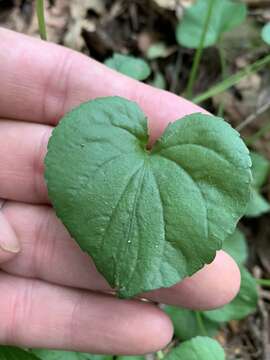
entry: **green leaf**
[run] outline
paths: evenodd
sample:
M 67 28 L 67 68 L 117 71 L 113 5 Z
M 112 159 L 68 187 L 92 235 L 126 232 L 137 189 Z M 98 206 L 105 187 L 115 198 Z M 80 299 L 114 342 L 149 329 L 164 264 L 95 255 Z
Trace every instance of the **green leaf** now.
M 222 33 L 229 31 L 242 23 L 246 19 L 247 11 L 245 4 L 235 2 L 228 0 L 214 0 L 212 15 L 209 22 L 204 43 L 204 47 L 212 46 L 218 42 Z M 198 0 L 195 4 L 185 9 L 183 18 L 179 23 L 176 30 L 176 35 L 178 43 L 183 46 L 190 48 L 198 48 L 199 46 L 200 40 L 204 25 L 205 17 L 204 15 L 207 13 L 208 5 L 209 0 Z
M 161 89 L 165 89 L 166 87 L 166 82 L 164 77 L 162 73 L 158 72 L 156 72 L 154 76 L 154 79 L 148 83 L 153 86 Z
M 245 237 L 243 233 L 238 229 L 236 229 L 234 233 L 225 239 L 224 243 L 223 244 L 223 250 L 225 251 L 233 257 L 236 262 L 240 265 L 246 262 L 248 254 L 248 251 Z
M 264 198 L 260 193 L 260 189 L 266 181 L 269 175 L 270 165 L 269 161 L 259 154 L 251 151 L 252 169 L 252 174 L 253 176 L 251 196 L 250 201 L 246 210 L 245 215 L 249 217 L 257 217 L 262 215 L 270 211 L 270 205 Z
M 121 73 L 137 80 L 144 80 L 150 75 L 151 71 L 151 70 L 148 64 L 142 59 L 131 56 L 114 53 L 113 56 L 105 61 L 105 64 L 109 67 Z
M 252 276 L 244 267 L 240 267 L 241 273 L 241 286 L 240 291 L 236 298 L 231 302 L 223 307 L 215 310 L 205 311 L 203 313 L 209 320 L 219 322 L 225 322 L 233 320 L 239 320 L 244 318 L 256 310 L 258 299 L 256 280 Z
M 130 297 L 144 291 L 170 286 L 195 272 L 214 259 L 216 250 L 221 248 L 222 242 L 234 229 L 237 222 L 245 210 L 250 195 L 249 190 L 251 179 L 250 167 L 251 163 L 247 148 L 235 130 L 220 118 L 201 114 L 190 115 L 169 125 L 162 136 L 154 145 L 151 151 L 147 150 L 148 134 L 146 117 L 135 103 L 119 97 L 109 97 L 94 100 L 83 104 L 66 115 L 54 131 L 49 143 L 45 164 L 45 176 L 47 180 L 49 195 L 57 214 L 84 251 L 91 255 L 98 269 L 121 297 Z
M 0 346 L 0 360 L 43 360 L 37 357 L 33 354 L 29 352 L 19 348 L 7 346 Z
M 219 343 L 215 340 L 208 337 L 196 337 L 192 339 L 187 341 L 186 341 L 175 348 L 167 355 L 165 356 L 164 360 L 225 360 L 225 354 L 223 349 Z
M 202 318 L 204 330 L 200 327 L 197 319 L 195 311 L 190 310 L 182 308 L 171 306 L 166 306 L 165 311 L 171 319 L 173 323 L 175 336 L 179 338 L 182 341 L 188 340 L 196 336 L 201 335 L 205 335 L 204 331 L 205 330 L 208 336 L 215 336 L 219 328 L 219 324 L 208 319 L 204 317 L 202 312 Z
M 262 215 L 270 211 L 270 205 L 258 191 L 259 190 L 253 189 L 251 191 L 251 197 L 246 210 L 245 215 L 248 217 L 257 217 Z
M 161 42 L 158 42 L 153 44 L 148 48 L 147 53 L 146 55 L 148 59 L 152 60 L 158 58 L 163 58 L 167 56 L 168 54 L 168 50 L 165 43 Z
M 253 185 L 256 189 L 260 189 L 265 183 L 269 175 L 270 168 L 270 164 L 268 160 L 261 155 L 255 152 L 250 151 L 250 154 L 252 162 Z
M 32 349 L 31 352 L 36 355 L 39 359 L 44 360 L 113 360 L 113 356 L 109 355 L 97 355 L 84 353 L 74 352 L 53 350 L 39 349 Z
M 263 28 L 262 29 L 261 35 L 263 40 L 269 45 L 270 45 L 270 22 L 266 24 L 265 24 Z

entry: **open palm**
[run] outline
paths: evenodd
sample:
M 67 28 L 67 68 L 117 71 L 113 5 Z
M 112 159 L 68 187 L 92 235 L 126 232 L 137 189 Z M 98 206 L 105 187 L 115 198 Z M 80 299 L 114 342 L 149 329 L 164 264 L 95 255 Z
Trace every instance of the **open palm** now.
M 228 254 L 219 251 L 213 263 L 205 267 L 195 275 L 170 288 L 157 290 L 143 295 L 153 303 L 134 300 L 120 300 L 109 294 L 110 288 L 87 255 L 82 252 L 56 217 L 49 201 L 43 175 L 43 162 L 46 152 L 48 140 L 54 127 L 65 112 L 82 102 L 100 96 L 119 95 L 138 102 L 150 120 L 150 133 L 152 142 L 162 133 L 168 122 L 193 112 L 204 111 L 193 104 L 170 93 L 153 88 L 121 75 L 87 57 L 62 47 L 37 40 L 0 28 L 0 63 L 1 75 L 0 98 L 0 197 L 6 200 L 0 211 L 0 260 L 1 264 L 0 279 L 0 343 L 31 347 L 60 348 L 70 350 L 99 353 L 135 354 L 151 352 L 164 347 L 172 338 L 172 325 L 168 317 L 152 302 L 160 302 L 198 309 L 208 309 L 223 305 L 232 299 L 238 290 L 240 279 L 238 268 Z

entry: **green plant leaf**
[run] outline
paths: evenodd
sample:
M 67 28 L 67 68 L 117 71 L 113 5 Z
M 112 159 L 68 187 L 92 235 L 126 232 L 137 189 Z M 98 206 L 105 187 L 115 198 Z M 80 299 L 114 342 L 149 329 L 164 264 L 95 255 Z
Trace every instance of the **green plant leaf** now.
M 268 160 L 261 155 L 255 152 L 251 151 L 250 154 L 252 162 L 253 185 L 256 189 L 260 189 L 265 183 L 269 175 L 270 168 L 270 164 Z
M 83 353 L 77 352 L 73 352 L 56 350 L 36 349 L 32 349 L 31 352 L 37 356 L 41 360 L 113 360 L 113 356 L 109 355 L 98 355 Z
M 181 344 L 172 350 L 169 354 L 165 356 L 164 360 L 225 360 L 225 354 L 223 349 L 219 343 L 215 340 L 208 337 L 202 337 L 198 336 Z
M 245 216 L 250 217 L 257 217 L 262 215 L 270 211 L 270 205 L 265 199 L 257 190 L 253 188 L 251 191 L 251 197 L 246 210 L 245 212 Z
M 162 73 L 158 72 L 156 72 L 152 81 L 149 82 L 149 84 L 153 86 L 161 89 L 165 89 L 166 87 L 166 82 L 164 77 Z
M 181 341 L 185 341 L 199 335 L 205 335 L 203 330 L 201 329 L 196 316 L 196 312 L 191 310 L 172 306 L 166 306 L 164 310 L 169 316 L 173 323 L 175 336 L 179 338 Z M 208 336 L 215 336 L 219 328 L 219 324 L 208 319 L 203 316 L 202 312 L 202 318 L 204 329 L 207 333 Z
M 213 7 L 212 15 L 209 22 L 204 43 L 204 47 L 212 46 L 218 42 L 222 33 L 229 31 L 239 25 L 245 20 L 247 13 L 246 4 L 238 3 L 228 0 L 215 0 Z M 198 48 L 204 24 L 205 18 L 204 14 L 207 14 L 208 4 L 209 0 L 199 0 L 193 5 L 186 8 L 183 16 L 176 29 L 176 37 L 179 44 L 189 48 Z
M 158 58 L 163 58 L 167 56 L 168 54 L 168 50 L 166 44 L 162 42 L 157 42 L 153 44 L 148 48 L 147 53 L 146 55 L 148 59 L 152 60 Z
M 263 28 L 262 29 L 261 35 L 263 40 L 269 45 L 270 45 L 270 22 L 266 24 L 265 24 Z
M 57 214 L 84 251 L 91 255 L 98 269 L 121 297 L 130 297 L 141 292 L 164 287 L 168 287 L 199 270 L 205 263 L 209 263 L 214 259 L 216 250 L 221 248 L 222 242 L 234 229 L 237 222 L 245 210 L 250 195 L 249 191 L 251 179 L 251 163 L 248 150 L 236 131 L 226 122 L 216 117 L 197 113 L 188 116 L 169 125 L 162 136 L 154 145 L 151 151 L 147 151 L 148 135 L 146 118 L 136 103 L 117 97 L 109 97 L 96 99 L 81 105 L 66 115 L 54 130 L 49 142 L 45 163 L 45 175 L 48 185 L 49 195 Z
M 151 71 L 151 70 L 148 64 L 142 59 L 131 56 L 114 53 L 112 57 L 108 59 L 104 62 L 107 66 L 121 73 L 137 80 L 144 80 L 150 75 Z
M 251 197 L 248 206 L 246 210 L 245 215 L 249 217 L 257 217 L 262 215 L 270 211 L 270 205 L 260 193 L 260 189 L 265 183 L 269 175 L 270 165 L 269 161 L 259 154 L 251 151 L 252 168 L 252 172 L 253 178 L 252 184 Z
M 233 320 L 239 320 L 244 318 L 256 310 L 258 300 L 257 287 L 256 281 L 248 271 L 244 267 L 240 267 L 241 275 L 241 287 L 239 293 L 233 301 L 223 307 L 219 309 L 207 311 L 202 312 L 205 316 L 212 321 L 220 322 L 225 322 Z
M 22 349 L 16 347 L 4 346 L 0 346 L 0 360 L 42 360 L 31 353 Z
M 244 234 L 238 229 L 236 229 L 234 233 L 225 239 L 224 243 L 223 244 L 223 250 L 230 254 L 239 265 L 243 264 L 247 261 L 248 251 L 246 241 Z

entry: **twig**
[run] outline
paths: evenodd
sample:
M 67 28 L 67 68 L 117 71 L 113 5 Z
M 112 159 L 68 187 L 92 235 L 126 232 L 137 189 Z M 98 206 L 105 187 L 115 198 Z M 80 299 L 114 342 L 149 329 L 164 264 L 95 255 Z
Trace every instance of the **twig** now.
M 253 113 L 248 116 L 236 129 L 239 131 L 240 131 L 243 129 L 255 120 L 257 119 L 257 117 L 266 111 L 270 108 L 270 101 L 267 102 L 261 106 Z

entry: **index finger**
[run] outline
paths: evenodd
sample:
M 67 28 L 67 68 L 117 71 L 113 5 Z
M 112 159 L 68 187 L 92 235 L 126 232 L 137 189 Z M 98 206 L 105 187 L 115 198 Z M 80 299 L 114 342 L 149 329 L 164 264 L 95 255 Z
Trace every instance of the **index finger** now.
M 167 124 L 185 115 L 195 112 L 205 112 L 203 109 L 180 97 L 166 91 L 157 89 L 120 74 L 84 55 L 57 45 L 39 40 L 1 28 L 0 33 L 0 68 L 2 68 L 0 94 L 0 117 L 5 118 L 30 121 L 53 125 L 69 110 L 80 103 L 96 97 L 118 95 L 137 102 L 142 108 L 148 117 L 151 137 L 155 139 L 162 133 Z

